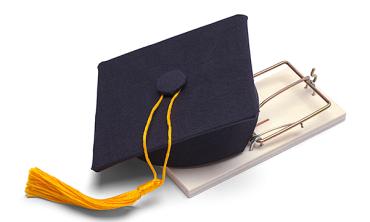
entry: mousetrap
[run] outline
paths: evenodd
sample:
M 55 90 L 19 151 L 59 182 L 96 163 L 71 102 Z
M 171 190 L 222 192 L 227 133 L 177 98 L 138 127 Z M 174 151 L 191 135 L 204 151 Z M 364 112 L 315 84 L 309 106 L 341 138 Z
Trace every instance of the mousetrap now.
M 345 111 L 332 101 L 325 96 L 316 86 L 317 76 L 314 69 L 306 76 L 301 73 L 292 65 L 288 61 L 283 61 L 254 74 L 255 82 L 258 92 L 260 103 L 260 112 L 257 125 L 253 136 L 245 150 L 241 154 L 218 162 L 196 167 L 186 168 L 168 168 L 168 175 L 187 197 L 192 197 L 262 162 L 327 129 L 339 123 L 345 119 Z

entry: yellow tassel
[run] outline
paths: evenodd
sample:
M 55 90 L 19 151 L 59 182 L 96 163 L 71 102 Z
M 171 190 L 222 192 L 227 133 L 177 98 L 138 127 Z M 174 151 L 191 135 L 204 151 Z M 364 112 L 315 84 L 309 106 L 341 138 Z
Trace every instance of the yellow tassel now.
M 153 191 L 159 187 L 164 183 L 166 175 L 166 168 L 170 153 L 172 142 L 172 137 L 171 112 L 174 101 L 180 93 L 179 90 L 172 98 L 168 107 L 167 112 L 168 138 L 168 143 L 166 155 L 162 171 L 162 179 L 157 179 L 157 174 L 149 158 L 146 143 L 147 134 L 153 116 L 160 104 L 163 98 L 162 94 L 159 99 L 152 109 L 148 118 L 143 135 L 143 147 L 146 160 L 153 174 L 153 179 L 150 181 L 139 186 L 134 190 L 110 198 L 100 199 L 95 199 L 84 194 L 56 178 L 37 168 L 30 168 L 28 180 L 25 191 L 27 197 L 37 197 L 60 203 L 73 205 L 94 210 L 109 210 L 133 205 L 134 203 L 144 195 Z

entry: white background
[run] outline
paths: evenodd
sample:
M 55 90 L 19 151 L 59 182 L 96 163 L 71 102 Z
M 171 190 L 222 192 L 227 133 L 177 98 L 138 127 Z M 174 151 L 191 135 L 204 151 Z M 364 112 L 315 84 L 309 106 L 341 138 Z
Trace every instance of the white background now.
M 318 221 L 370 221 L 370 179 L 369 90 L 370 12 L 366 1 L 331 2 L 265 1 L 181 1 L 73 1 L 21 1 L 13 0 L 0 2 L 0 197 L 1 221 L 100 221 L 104 220 L 127 221 L 159 220 L 164 221 Z M 191 199 L 187 199 L 169 179 L 163 187 L 139 201 L 134 207 L 106 212 L 95 212 L 61 205 L 38 199 L 28 199 L 23 195 L 29 167 L 37 166 L 86 193 L 96 197 L 106 197 L 130 190 L 151 176 L 144 163 L 135 160 L 119 165 L 99 174 L 90 170 L 91 162 L 96 98 L 97 66 L 99 62 L 198 27 L 233 15 L 238 13 L 248 14 L 251 51 L 254 72 L 260 70 L 281 60 L 289 60 L 301 71 L 308 74 L 311 67 L 316 67 L 319 77 L 317 85 L 330 97 L 347 111 L 347 120 L 343 123 Z

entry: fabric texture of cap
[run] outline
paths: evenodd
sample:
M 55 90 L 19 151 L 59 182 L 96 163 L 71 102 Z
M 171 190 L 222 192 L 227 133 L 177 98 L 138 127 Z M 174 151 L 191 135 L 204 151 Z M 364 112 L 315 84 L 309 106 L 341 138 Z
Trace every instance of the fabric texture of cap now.
M 163 100 L 163 104 L 156 112 L 148 133 L 148 147 L 153 164 L 163 164 L 167 142 L 166 108 L 173 93 L 181 89 L 181 92 L 172 110 L 173 144 L 168 165 L 176 167 L 185 167 L 208 163 L 226 158 L 237 154 L 243 151 L 253 133 L 259 113 L 257 92 L 254 83 L 250 55 L 247 22 L 247 17 L 243 15 L 237 15 L 185 33 L 100 63 L 98 67 L 98 74 L 97 105 L 95 123 L 95 131 L 92 170 L 100 171 L 117 163 L 136 157 L 142 158 L 143 153 L 142 142 L 143 130 L 151 108 L 161 94 L 166 96 Z

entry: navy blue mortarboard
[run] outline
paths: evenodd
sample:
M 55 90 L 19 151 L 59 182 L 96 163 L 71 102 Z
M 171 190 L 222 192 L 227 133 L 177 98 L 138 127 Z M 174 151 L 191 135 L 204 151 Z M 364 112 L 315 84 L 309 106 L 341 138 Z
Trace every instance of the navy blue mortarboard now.
M 207 163 L 225 158 L 243 151 L 254 130 L 258 115 L 258 98 L 253 79 L 248 38 L 247 23 L 247 16 L 237 15 L 217 22 L 185 33 L 98 64 L 99 73 L 94 148 L 92 170 L 99 171 L 130 158 L 143 156 L 142 142 L 141 138 L 146 120 L 151 108 L 160 94 L 170 95 L 182 87 L 181 94 L 177 100 L 172 112 L 173 136 L 173 142 L 168 166 L 184 167 Z M 167 143 L 166 106 L 162 106 L 158 110 L 150 127 L 148 138 L 148 147 L 152 162 L 159 165 L 163 164 Z M 164 98 L 164 104 L 169 102 L 170 96 Z
M 136 157 L 146 160 L 153 173 L 153 179 L 139 186 L 134 190 L 107 199 L 97 199 L 89 197 L 54 177 L 34 167 L 30 171 L 26 191 L 28 197 L 39 197 L 53 201 L 96 210 L 108 210 L 132 205 L 142 196 L 156 189 L 164 183 L 166 176 L 166 166 L 185 167 L 209 163 L 241 153 L 245 148 L 253 133 L 259 113 L 258 97 L 253 78 L 251 63 L 246 16 L 236 15 L 120 56 L 101 63 L 98 67 L 98 83 L 92 170 L 101 171 L 117 163 Z M 162 166 L 162 179 L 159 179 L 152 163 Z

